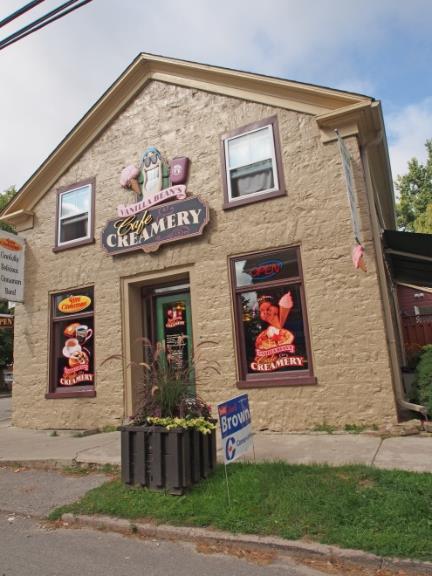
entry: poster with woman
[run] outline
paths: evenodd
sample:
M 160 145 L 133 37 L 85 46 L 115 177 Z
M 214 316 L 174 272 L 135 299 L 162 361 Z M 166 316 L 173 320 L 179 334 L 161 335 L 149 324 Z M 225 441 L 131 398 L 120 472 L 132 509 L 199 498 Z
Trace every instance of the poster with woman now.
M 302 370 L 307 367 L 307 359 L 303 321 L 301 311 L 299 286 L 293 285 L 288 288 L 276 287 L 242 293 L 243 321 L 243 329 L 245 339 L 248 373 Z

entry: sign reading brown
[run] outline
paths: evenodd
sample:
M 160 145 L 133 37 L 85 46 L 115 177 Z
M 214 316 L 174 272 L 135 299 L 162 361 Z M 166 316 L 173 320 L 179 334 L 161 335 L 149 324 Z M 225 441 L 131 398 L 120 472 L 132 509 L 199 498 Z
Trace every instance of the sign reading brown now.
M 102 231 L 102 245 L 109 254 L 116 255 L 141 249 L 145 252 L 154 252 L 163 244 L 201 235 L 209 219 L 208 205 L 197 197 L 190 197 L 184 199 L 148 209 L 134 215 L 110 220 Z

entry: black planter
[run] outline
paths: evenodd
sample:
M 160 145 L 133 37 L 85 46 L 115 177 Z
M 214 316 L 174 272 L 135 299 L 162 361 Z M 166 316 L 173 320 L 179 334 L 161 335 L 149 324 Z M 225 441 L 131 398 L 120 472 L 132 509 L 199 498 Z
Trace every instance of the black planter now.
M 140 485 L 156 491 L 167 491 L 172 494 L 182 495 L 186 489 L 209 475 L 216 465 L 216 435 L 213 429 L 210 434 L 203 434 L 196 430 L 179 428 L 170 430 L 157 426 L 130 426 L 121 428 L 121 466 L 122 482 L 131 485 Z

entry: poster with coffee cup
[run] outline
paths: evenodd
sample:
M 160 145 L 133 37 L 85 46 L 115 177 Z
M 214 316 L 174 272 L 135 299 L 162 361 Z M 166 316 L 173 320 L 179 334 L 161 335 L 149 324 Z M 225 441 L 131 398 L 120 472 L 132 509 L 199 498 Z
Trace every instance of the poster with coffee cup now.
M 62 332 L 60 335 L 59 344 L 61 348 L 61 355 L 57 364 L 58 382 L 58 386 L 70 386 L 92 384 L 94 383 L 93 352 L 93 334 L 92 319 L 88 318 L 83 322 L 61 323 Z

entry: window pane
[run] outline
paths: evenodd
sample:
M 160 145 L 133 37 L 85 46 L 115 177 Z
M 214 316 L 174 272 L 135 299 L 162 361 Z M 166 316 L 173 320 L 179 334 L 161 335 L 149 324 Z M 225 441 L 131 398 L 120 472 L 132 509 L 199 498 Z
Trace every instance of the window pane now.
M 231 171 L 230 175 L 231 179 L 231 194 L 232 198 L 240 197 L 246 195 L 266 190 L 270 190 L 274 188 L 274 178 L 273 173 L 272 160 L 270 159 L 237 169 Z
M 60 221 L 60 243 L 61 243 L 88 237 L 88 213 L 83 216 L 69 218 Z
M 86 186 L 65 193 L 61 195 L 60 217 L 63 218 L 89 212 L 90 206 L 90 186 Z
M 253 164 L 253 163 L 272 158 L 273 154 L 273 140 L 271 127 L 268 126 L 264 128 L 232 139 L 228 141 L 228 160 L 229 168 L 236 168 L 242 166 Z
M 263 374 L 275 372 L 294 372 L 308 369 L 308 361 L 306 349 L 305 334 L 299 285 L 292 286 L 263 289 L 243 293 L 238 296 L 240 304 L 241 337 L 244 342 L 246 352 L 247 374 Z
M 283 252 L 279 251 L 271 253 L 250 256 L 243 260 L 238 260 L 235 262 L 236 288 L 251 285 L 258 285 L 269 281 L 294 278 L 299 277 L 299 269 L 297 259 L 297 251 L 294 247 L 290 249 L 285 249 Z

